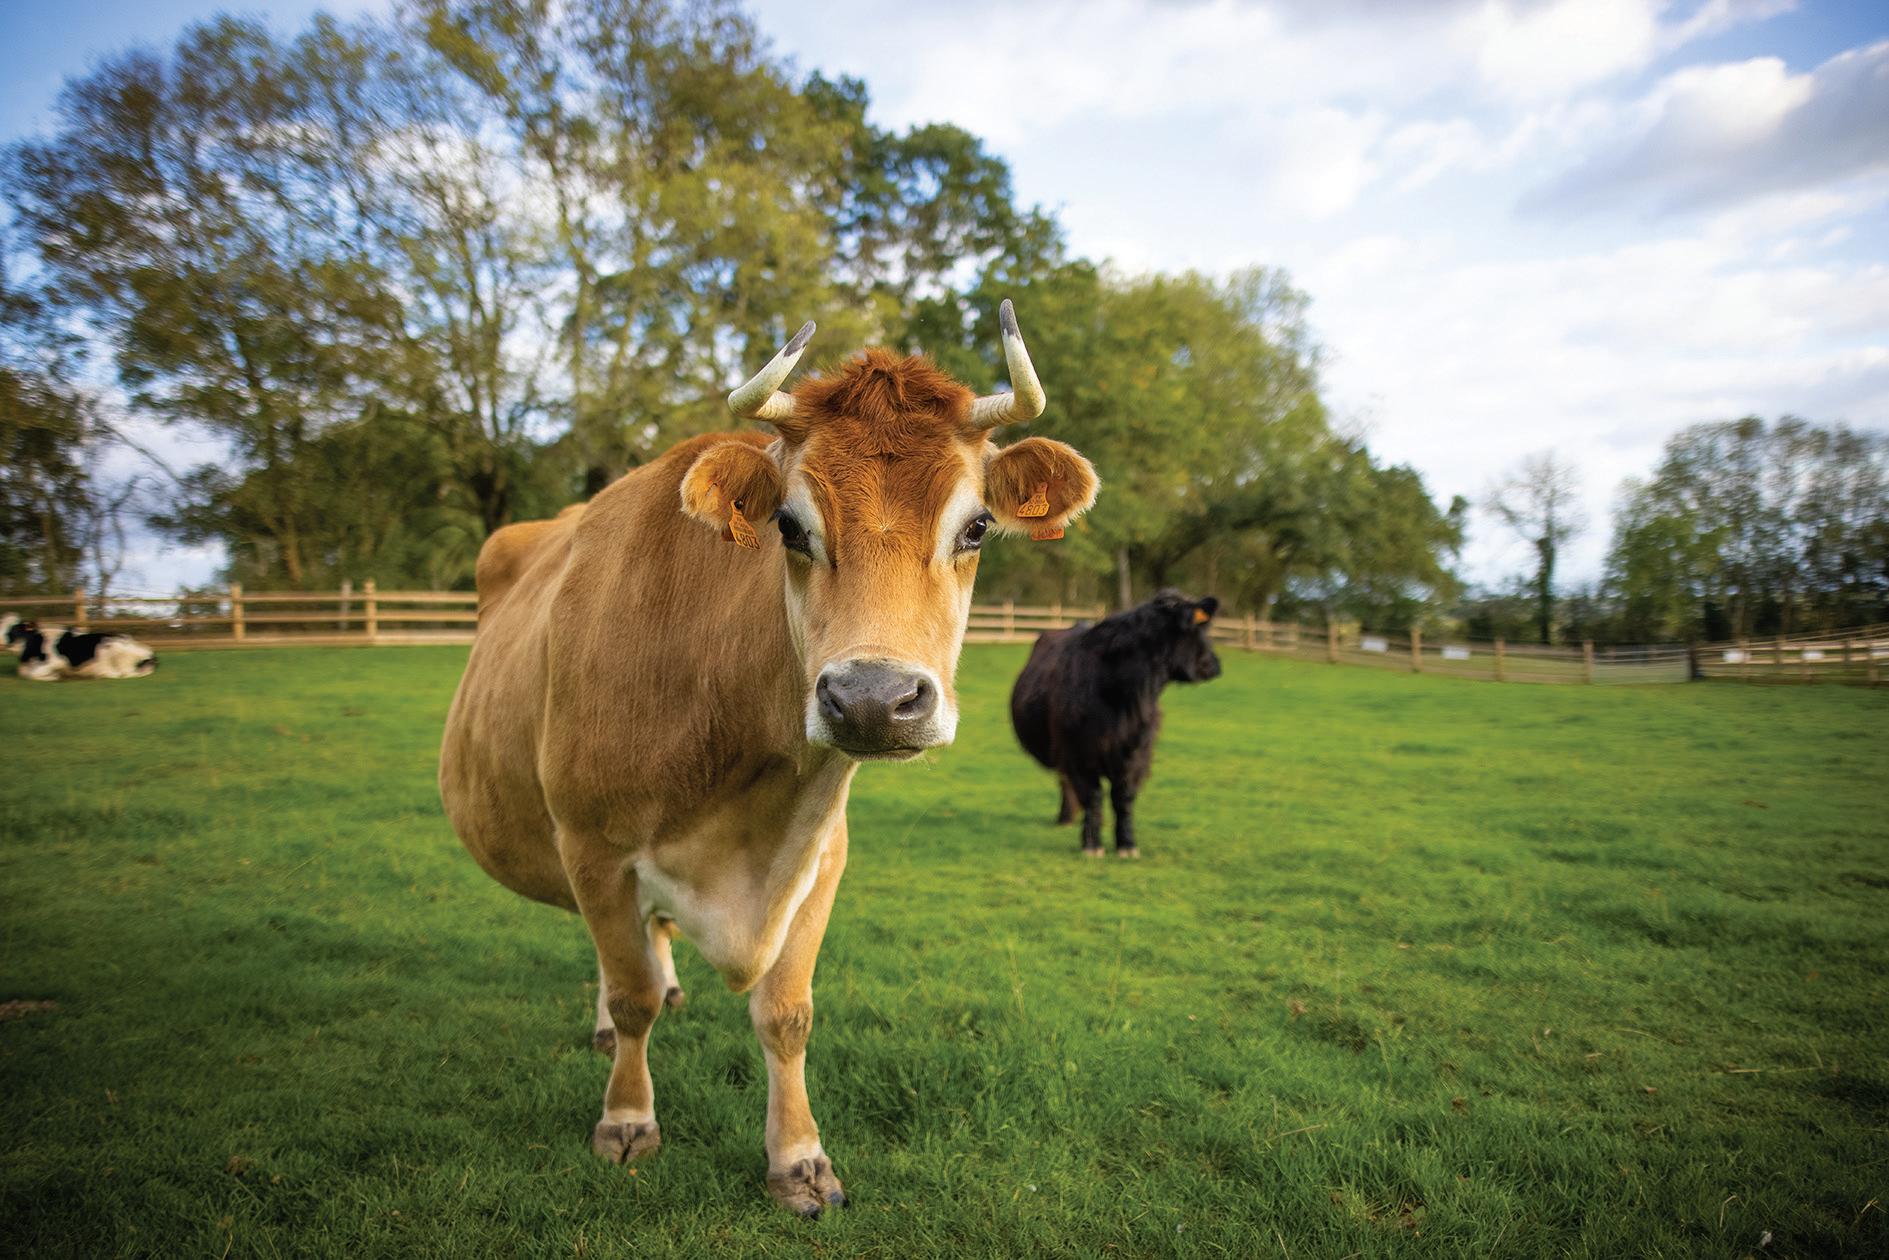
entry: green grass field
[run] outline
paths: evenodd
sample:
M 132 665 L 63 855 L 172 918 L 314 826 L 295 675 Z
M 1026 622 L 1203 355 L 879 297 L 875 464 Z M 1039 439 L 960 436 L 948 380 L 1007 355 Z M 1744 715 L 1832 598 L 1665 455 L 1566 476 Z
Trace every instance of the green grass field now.
M 810 1225 L 776 1210 L 762 1193 L 765 1075 L 744 1006 L 686 946 L 676 952 L 691 1003 L 659 1020 L 650 1048 L 665 1146 L 634 1172 L 594 1162 L 587 1147 L 607 1068 L 589 1049 L 594 960 L 579 922 L 491 884 L 451 837 L 432 786 L 436 743 L 463 651 L 408 649 L 173 653 L 152 680 L 47 686 L 0 678 L 8 761 L 0 776 L 0 999 L 54 1003 L 0 1021 L 0 1251 L 39 1256 L 1263 1256 L 1881 1256 L 1889 1253 L 1889 696 L 1850 689 L 1509 687 L 1230 655 L 1222 681 L 1168 692 L 1166 732 L 1140 815 L 1142 863 L 1082 861 L 1073 831 L 1053 828 L 1054 784 L 1014 747 L 1003 704 L 1022 649 L 968 649 L 958 745 L 924 764 L 864 768 L 852 804 L 852 858 L 820 964 L 808 1075 L 817 1116 L 854 1205 Z

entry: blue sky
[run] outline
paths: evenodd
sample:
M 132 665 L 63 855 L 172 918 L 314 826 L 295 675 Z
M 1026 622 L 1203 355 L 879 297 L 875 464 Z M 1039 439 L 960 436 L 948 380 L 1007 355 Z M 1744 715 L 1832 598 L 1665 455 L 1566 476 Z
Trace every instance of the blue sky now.
M 961 0 L 927 7 L 879 0 L 753 0 L 760 27 L 802 68 L 857 74 L 869 83 L 880 123 L 952 120 L 982 135 L 1012 163 L 1022 197 L 1057 209 L 1077 249 L 1130 270 L 1281 265 L 1312 295 L 1334 406 L 1383 456 L 1420 467 L 1435 494 L 1480 496 L 1501 471 L 1528 453 L 1552 446 L 1582 469 L 1592 529 L 1568 553 L 1570 580 L 1597 577 L 1619 482 L 1651 468 L 1667 435 L 1696 420 L 1786 413 L 1889 430 L 1889 5 L 1745 0 L 1056 0 Z M 59 83 L 111 50 L 168 38 L 185 22 L 227 6 L 183 0 L 32 5 L 0 0 L 0 138 L 47 124 Z M 1528 549 L 1479 518 L 1464 560 L 1471 577 L 1491 581 L 1528 567 Z M 293 30 L 317 5 L 282 0 L 235 6 Z M 152 583 L 215 561 L 173 552 L 141 558 Z M 349 0 L 329 10 L 380 11 L 380 0 Z

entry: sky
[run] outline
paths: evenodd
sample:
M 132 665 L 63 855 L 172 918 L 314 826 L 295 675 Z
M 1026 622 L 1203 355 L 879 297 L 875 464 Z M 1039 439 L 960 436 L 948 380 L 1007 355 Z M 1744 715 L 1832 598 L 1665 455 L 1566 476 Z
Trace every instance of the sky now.
M 1417 466 L 1435 496 L 1480 499 L 1523 456 L 1551 448 L 1580 469 L 1589 527 L 1563 556 L 1568 583 L 1598 578 L 1621 481 L 1651 471 L 1667 436 L 1696 421 L 1786 414 L 1889 431 L 1889 4 L 1730 0 L 958 0 L 937 6 L 869 0 L 749 0 L 761 28 L 798 68 L 866 79 L 881 126 L 948 120 L 975 132 L 1011 164 L 1020 199 L 1055 210 L 1076 250 L 1128 272 L 1282 266 L 1311 297 L 1330 403 L 1383 459 Z M 230 6 L 293 29 L 319 6 L 343 13 L 380 10 L 383 0 L 253 3 L 0 0 L 0 141 L 48 125 L 58 84 L 104 55 Z M 1532 551 L 1477 512 L 1463 559 L 1466 577 L 1494 584 L 1528 568 Z M 135 559 L 146 585 L 208 575 L 215 554 L 148 550 Z

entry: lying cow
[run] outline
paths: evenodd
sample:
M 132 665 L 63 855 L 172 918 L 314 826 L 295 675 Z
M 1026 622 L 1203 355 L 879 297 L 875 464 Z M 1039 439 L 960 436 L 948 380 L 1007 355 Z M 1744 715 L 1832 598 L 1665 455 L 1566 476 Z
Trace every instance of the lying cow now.
M 1213 596 L 1196 602 L 1174 591 L 1163 591 L 1148 603 L 1095 623 L 1042 633 L 1012 691 L 1011 710 L 1015 732 L 1024 749 L 1059 776 L 1063 795 L 1057 824 L 1072 822 L 1078 809 L 1082 812 L 1081 852 L 1101 856 L 1101 781 L 1107 778 L 1115 817 L 1116 853 L 1123 857 L 1139 857 L 1133 824 L 1133 803 L 1148 775 L 1160 721 L 1159 694 L 1168 682 L 1201 682 L 1217 677 L 1222 669 L 1211 645 L 1210 626 L 1219 603 Z
M 812 1021 L 811 976 L 848 850 L 846 799 L 860 761 L 906 759 L 953 740 L 958 718 L 954 679 L 982 543 L 992 526 L 1050 537 L 1094 500 L 1094 469 L 1067 445 L 1032 437 L 999 450 L 991 430 L 1038 416 L 1045 402 L 1007 301 L 1000 312 L 1013 391 L 977 398 L 926 360 L 874 349 L 788 393 L 780 390 L 814 331 L 810 322 L 728 403 L 737 416 L 769 422 L 779 435 L 717 434 L 686 441 L 606 488 L 581 510 L 497 531 L 479 555 L 479 622 L 467 668 L 447 720 L 440 769 L 441 795 L 457 833 L 481 865 L 508 889 L 582 914 L 600 962 L 597 1043 L 615 1056 L 591 1148 L 603 1159 L 628 1163 L 660 1145 L 645 1048 L 656 1017 L 680 999 L 670 940 L 683 934 L 748 1003 L 769 1074 L 765 1137 L 770 1195 L 803 1216 L 845 1201 L 809 1108 L 802 1067 Z
M 18 676 L 35 681 L 54 681 L 64 678 L 128 678 L 148 675 L 157 668 L 154 650 L 125 635 L 92 633 L 63 627 L 43 632 L 36 623 L 10 615 L 0 620 L 0 629 L 8 646 L 19 652 Z

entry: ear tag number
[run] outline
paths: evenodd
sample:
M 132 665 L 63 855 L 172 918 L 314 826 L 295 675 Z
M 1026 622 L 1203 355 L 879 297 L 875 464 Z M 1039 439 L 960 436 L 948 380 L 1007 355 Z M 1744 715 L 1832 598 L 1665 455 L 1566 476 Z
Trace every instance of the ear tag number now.
M 1063 528 L 1054 526 L 1034 528 L 1030 532 L 1030 536 L 1033 540 L 1042 541 L 1050 541 L 1060 539 L 1066 535 Z
M 1032 497 L 1016 509 L 1016 515 L 1020 518 L 1040 518 L 1048 515 L 1049 503 L 1047 495 L 1048 482 L 1038 484 Z
M 741 501 L 735 500 L 730 503 L 730 515 L 728 527 L 728 538 L 742 548 L 753 550 L 759 549 L 760 545 L 757 533 L 752 525 L 743 514 Z

